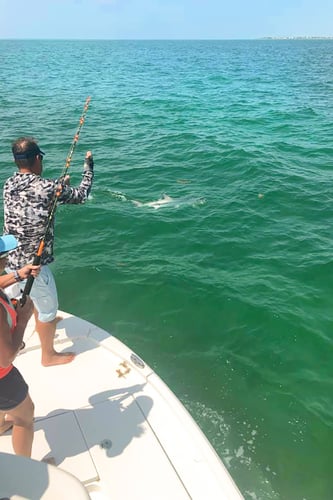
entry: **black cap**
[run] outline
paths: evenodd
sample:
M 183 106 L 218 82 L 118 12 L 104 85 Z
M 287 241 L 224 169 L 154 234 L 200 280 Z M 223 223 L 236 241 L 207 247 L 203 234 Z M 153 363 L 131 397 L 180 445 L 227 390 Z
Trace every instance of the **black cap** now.
M 31 158 L 37 155 L 45 155 L 45 153 L 44 152 L 40 150 L 39 146 L 36 144 L 34 144 L 33 147 L 31 147 L 25 151 L 21 153 L 17 154 L 14 154 L 14 159 L 17 160 L 22 160 L 26 159 Z

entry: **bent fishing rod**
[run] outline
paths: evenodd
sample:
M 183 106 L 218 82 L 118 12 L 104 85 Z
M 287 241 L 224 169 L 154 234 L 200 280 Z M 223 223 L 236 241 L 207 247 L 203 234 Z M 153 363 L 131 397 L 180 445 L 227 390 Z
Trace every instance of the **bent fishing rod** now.
M 58 182 L 53 198 L 51 202 L 49 214 L 43 237 L 41 239 L 36 253 L 33 260 L 33 265 L 39 265 L 40 263 L 45 244 L 45 240 L 54 218 L 58 199 L 61 193 L 65 177 L 70 166 L 73 154 L 78 141 L 82 126 L 83 126 L 90 102 L 91 98 L 89 95 L 85 102 L 82 114 L 79 121 L 79 125 L 75 134 L 61 175 Z M 35 278 L 31 274 L 28 278 L 20 300 L 20 305 L 23 306 L 26 301 L 26 297 L 29 295 Z

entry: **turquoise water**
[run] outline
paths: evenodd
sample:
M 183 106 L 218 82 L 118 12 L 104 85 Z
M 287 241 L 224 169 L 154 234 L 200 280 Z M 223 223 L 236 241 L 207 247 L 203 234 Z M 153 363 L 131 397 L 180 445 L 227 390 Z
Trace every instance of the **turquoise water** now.
M 332 499 L 331 474 L 333 411 L 332 391 L 333 317 L 332 273 L 333 269 L 332 193 L 333 41 L 7 41 L 0 41 L 0 107 L 1 111 L 0 184 L 14 171 L 9 148 L 12 140 L 21 135 L 34 135 L 45 153 L 45 176 L 58 176 L 62 170 L 86 97 L 91 94 L 91 103 L 71 166 L 72 184 L 78 184 L 85 151 L 91 148 L 95 158 L 96 180 L 89 202 L 83 207 L 60 207 L 57 216 L 56 261 L 53 266 L 57 281 L 61 308 L 100 325 L 127 343 L 155 369 L 186 406 L 214 446 L 247 499 L 320 500 Z M 165 194 L 173 199 L 157 209 L 143 204 L 162 199 Z

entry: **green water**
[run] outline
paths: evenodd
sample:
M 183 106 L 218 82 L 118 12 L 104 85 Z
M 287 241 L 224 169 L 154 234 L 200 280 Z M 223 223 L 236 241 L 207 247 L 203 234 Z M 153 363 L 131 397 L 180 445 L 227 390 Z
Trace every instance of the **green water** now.
M 332 393 L 332 283 L 333 259 L 332 226 L 333 216 L 332 199 L 333 41 L 0 41 L 0 113 L 0 184 L 14 171 L 10 150 L 11 141 L 21 135 L 34 135 L 45 153 L 45 176 L 60 175 L 87 95 L 92 99 L 71 167 L 72 185 L 79 182 L 85 150 L 94 151 L 96 178 L 89 202 L 83 207 L 60 207 L 57 214 L 55 271 L 61 308 L 100 325 L 128 344 L 154 368 L 187 407 L 214 446 L 247 499 L 331 500 L 331 470 L 333 413 Z M 139 204 L 161 199 L 164 193 L 174 199 L 157 209 Z

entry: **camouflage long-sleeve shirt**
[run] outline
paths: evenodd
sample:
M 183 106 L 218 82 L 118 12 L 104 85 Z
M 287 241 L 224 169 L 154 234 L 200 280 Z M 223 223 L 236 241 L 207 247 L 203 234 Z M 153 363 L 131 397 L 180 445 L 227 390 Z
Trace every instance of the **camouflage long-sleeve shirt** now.
M 33 173 L 16 173 L 6 181 L 3 192 L 4 204 L 4 233 L 14 235 L 18 241 L 18 247 L 9 254 L 7 266 L 11 269 L 15 270 L 32 261 L 47 226 L 50 212 L 58 184 L 58 180 L 45 179 Z M 93 180 L 93 171 L 85 169 L 80 185 L 76 188 L 64 185 L 57 201 L 62 204 L 79 204 L 85 202 L 91 189 Z M 54 260 L 53 253 L 54 231 L 54 217 L 45 238 L 45 244 L 40 264 L 49 264 Z

